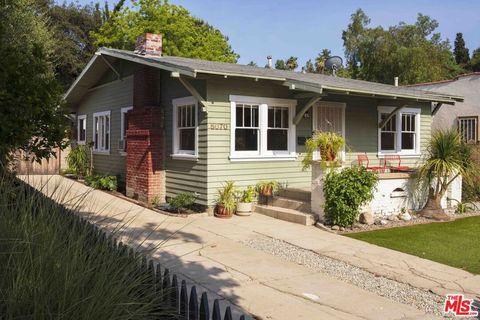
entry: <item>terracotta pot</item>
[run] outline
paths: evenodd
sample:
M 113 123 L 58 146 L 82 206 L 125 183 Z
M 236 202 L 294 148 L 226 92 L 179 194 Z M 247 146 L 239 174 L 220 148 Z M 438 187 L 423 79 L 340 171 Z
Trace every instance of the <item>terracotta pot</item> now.
M 253 208 L 253 203 L 251 202 L 249 203 L 239 202 L 237 205 L 236 215 L 243 216 L 250 216 Z
M 273 189 L 270 185 L 269 187 L 266 187 L 262 188 L 261 193 L 263 196 L 267 197 L 271 197 L 273 193 Z
M 231 218 L 232 216 L 232 212 L 224 207 L 223 205 L 216 205 L 215 210 L 215 214 L 214 212 L 215 217 L 222 218 Z

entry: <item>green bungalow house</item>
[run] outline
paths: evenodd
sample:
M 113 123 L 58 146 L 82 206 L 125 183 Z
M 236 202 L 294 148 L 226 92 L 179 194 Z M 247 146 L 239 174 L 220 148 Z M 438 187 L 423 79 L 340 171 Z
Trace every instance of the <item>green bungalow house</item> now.
M 164 199 L 182 192 L 198 192 L 198 203 L 212 206 L 218 188 L 227 180 L 234 180 L 240 188 L 253 184 L 260 180 L 276 180 L 294 189 L 311 188 L 311 171 L 302 171 L 301 161 L 305 149 L 304 142 L 315 130 L 334 131 L 344 135 L 348 146 L 342 156 L 346 165 L 356 162 L 358 154 L 367 154 L 371 166 L 378 165 L 385 154 L 395 154 L 401 157 L 402 165 L 416 166 L 431 134 L 432 104 L 434 113 L 443 105 L 453 105 L 460 97 L 409 88 L 348 79 L 319 74 L 309 74 L 234 64 L 177 57 L 161 56 L 161 37 L 159 42 L 130 51 L 103 48 L 99 49 L 65 95 L 66 102 L 76 117 L 76 142 L 80 144 L 93 141 L 93 160 L 95 173 L 118 175 L 126 182 L 127 196 L 150 202 L 156 196 Z M 147 34 L 147 40 L 158 36 Z

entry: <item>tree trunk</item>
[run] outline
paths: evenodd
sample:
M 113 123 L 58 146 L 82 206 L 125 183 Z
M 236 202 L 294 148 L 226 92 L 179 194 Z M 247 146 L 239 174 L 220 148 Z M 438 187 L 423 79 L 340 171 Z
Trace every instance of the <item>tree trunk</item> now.
M 430 194 L 428 198 L 427 202 L 425 206 L 419 213 L 420 216 L 431 219 L 445 221 L 450 220 L 450 218 L 445 212 L 441 206 L 441 200 L 443 196 L 444 192 L 441 192 L 436 195 L 434 195 Z

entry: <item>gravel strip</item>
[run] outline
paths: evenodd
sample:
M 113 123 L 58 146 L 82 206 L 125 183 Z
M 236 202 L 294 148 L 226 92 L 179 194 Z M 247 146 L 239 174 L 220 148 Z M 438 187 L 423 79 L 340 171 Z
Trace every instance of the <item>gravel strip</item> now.
M 284 259 L 304 266 L 312 270 L 321 272 L 331 277 L 356 286 L 373 293 L 404 304 L 410 305 L 427 313 L 443 316 L 443 305 L 444 297 L 436 294 L 413 287 L 410 285 L 395 281 L 381 276 L 377 276 L 369 272 L 347 263 L 324 256 L 303 248 L 295 246 L 283 241 L 265 236 L 259 236 L 258 238 L 242 241 L 242 244 L 254 249 L 266 252 Z

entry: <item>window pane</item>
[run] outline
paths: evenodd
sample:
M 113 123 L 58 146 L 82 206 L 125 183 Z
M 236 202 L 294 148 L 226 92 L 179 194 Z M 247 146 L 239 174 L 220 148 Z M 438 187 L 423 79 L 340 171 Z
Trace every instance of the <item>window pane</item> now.
M 288 151 L 288 130 L 281 130 L 269 129 L 267 132 L 267 150 L 272 151 Z
M 252 127 L 258 127 L 258 106 L 252 106 Z
M 386 132 L 382 132 L 381 135 L 381 150 L 395 150 L 395 133 Z
M 381 129 L 381 131 L 396 131 L 396 115 L 394 115 L 390 120 L 385 123 L 385 124 Z M 382 113 L 381 116 L 381 121 L 382 121 L 387 118 L 388 114 Z
M 251 127 L 251 106 L 250 108 L 249 106 L 244 108 L 244 127 Z
M 239 127 L 243 127 L 243 105 L 238 105 L 236 108 L 236 126 Z
M 289 126 L 289 113 L 287 108 L 285 108 L 283 109 L 282 124 L 282 128 L 288 128 Z
M 179 132 L 179 136 L 180 144 L 179 146 L 180 150 L 187 150 L 194 151 L 195 149 L 195 129 L 193 128 L 191 129 L 180 129 Z
M 275 108 L 275 128 L 281 128 L 282 122 L 281 123 L 282 117 L 282 109 L 280 108 Z
M 268 108 L 268 127 L 269 127 L 273 128 L 275 123 L 275 112 L 274 108 Z
M 415 149 L 415 134 L 413 133 L 402 133 L 402 149 L 406 149 L 411 150 Z
M 235 132 L 235 150 L 238 151 L 257 151 L 258 149 L 258 129 L 236 129 Z
M 97 149 L 98 149 L 99 145 L 98 144 L 98 136 L 99 126 L 98 119 L 99 118 L 95 117 L 95 129 L 94 144 L 94 148 Z

